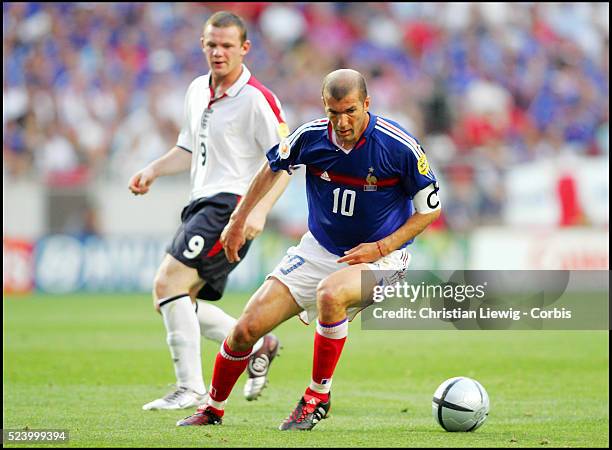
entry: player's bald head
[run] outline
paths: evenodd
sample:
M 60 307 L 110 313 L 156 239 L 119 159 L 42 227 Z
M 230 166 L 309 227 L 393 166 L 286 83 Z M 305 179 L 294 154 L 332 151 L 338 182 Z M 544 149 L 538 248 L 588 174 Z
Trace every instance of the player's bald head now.
M 341 100 L 354 91 L 357 90 L 360 101 L 364 102 L 368 94 L 365 79 L 361 73 L 351 69 L 339 69 L 328 74 L 324 79 L 322 87 L 322 95 L 324 99 L 327 97 L 331 97 L 337 100 Z

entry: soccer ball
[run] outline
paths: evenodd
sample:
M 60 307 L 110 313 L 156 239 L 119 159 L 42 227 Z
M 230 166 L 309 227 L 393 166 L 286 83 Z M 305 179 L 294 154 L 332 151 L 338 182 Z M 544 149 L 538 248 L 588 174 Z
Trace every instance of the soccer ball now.
M 489 398 L 487 393 L 483 386 L 477 381 L 467 377 L 454 377 L 443 382 L 436 390 L 433 396 L 432 403 L 432 412 L 434 417 L 440 425 L 447 431 L 473 431 L 480 427 L 487 419 L 489 410 Z

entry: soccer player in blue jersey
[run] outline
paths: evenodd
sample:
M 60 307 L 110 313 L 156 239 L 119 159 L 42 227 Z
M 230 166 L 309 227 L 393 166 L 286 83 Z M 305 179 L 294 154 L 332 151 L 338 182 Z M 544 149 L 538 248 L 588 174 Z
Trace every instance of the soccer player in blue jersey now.
M 363 298 L 362 292 L 371 292 L 375 284 L 390 284 L 402 279 L 411 260 L 406 246 L 440 215 L 441 210 L 436 179 L 417 140 L 394 121 L 368 113 L 370 101 L 364 77 L 354 70 L 341 69 L 327 75 L 323 83 L 322 95 L 327 118 L 313 121 L 301 126 L 267 153 L 268 163 L 260 169 L 222 234 L 221 241 L 230 262 L 240 260 L 238 252 L 245 242 L 244 230 L 246 217 L 259 200 L 273 185 L 282 172 L 299 165 L 306 166 L 309 229 L 297 247 L 290 247 L 285 257 L 251 298 L 237 323 L 224 342 L 216 359 L 208 402 L 192 415 L 178 422 L 179 426 L 221 424 L 226 400 L 238 378 L 246 367 L 255 342 L 282 322 L 298 314 L 305 323 L 317 319 L 311 382 L 293 412 L 280 426 L 280 430 L 311 430 L 330 410 L 330 390 L 333 374 L 348 333 L 348 323 L 362 309 L 371 303 L 371 298 Z

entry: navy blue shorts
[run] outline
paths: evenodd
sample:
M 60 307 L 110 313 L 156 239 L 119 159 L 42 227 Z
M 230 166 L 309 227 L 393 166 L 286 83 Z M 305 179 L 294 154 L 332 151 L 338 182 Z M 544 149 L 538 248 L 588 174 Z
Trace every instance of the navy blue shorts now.
M 239 263 L 229 263 L 219 240 L 221 234 L 237 204 L 240 197 L 234 194 L 221 193 L 210 197 L 198 199 L 192 202 L 184 208 L 181 214 L 182 222 L 167 250 L 169 254 L 187 266 L 196 269 L 201 279 L 207 282 L 199 292 L 198 298 L 206 300 L 217 300 L 222 297 L 229 274 Z M 238 253 L 241 259 L 245 256 L 252 241 L 248 240 Z

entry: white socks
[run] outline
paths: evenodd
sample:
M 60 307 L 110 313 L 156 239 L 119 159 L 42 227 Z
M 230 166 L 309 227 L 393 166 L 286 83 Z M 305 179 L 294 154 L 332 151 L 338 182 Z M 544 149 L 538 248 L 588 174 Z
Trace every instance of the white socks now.
M 235 325 L 237 320 L 223 311 L 218 307 L 209 302 L 197 299 L 197 318 L 199 322 L 201 335 L 206 338 L 217 342 L 222 343 Z M 260 338 L 253 347 L 253 352 L 257 352 L 263 344 L 263 338 Z
M 178 386 L 188 387 L 200 394 L 207 393 L 202 372 L 200 335 L 206 338 L 220 343 L 224 341 L 236 323 L 236 319 L 227 314 L 216 306 L 201 300 L 197 300 L 197 313 L 189 295 L 185 294 L 159 300 L 160 309 L 167 332 L 167 341 L 173 361 Z M 263 337 L 256 342 L 253 348 L 253 353 L 258 351 L 263 344 Z
M 172 357 L 178 386 L 188 387 L 200 394 L 207 393 L 203 380 L 201 364 L 200 341 L 200 326 L 192 303 L 189 295 L 185 294 L 164 299 L 159 301 L 160 309 L 167 332 L 167 341 Z
M 237 320 L 209 302 L 197 299 L 197 318 L 199 323 L 201 336 L 220 343 L 223 342 L 229 333 L 236 324 Z

